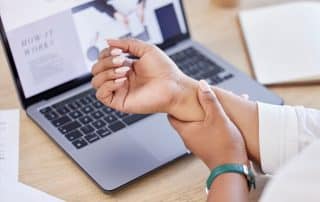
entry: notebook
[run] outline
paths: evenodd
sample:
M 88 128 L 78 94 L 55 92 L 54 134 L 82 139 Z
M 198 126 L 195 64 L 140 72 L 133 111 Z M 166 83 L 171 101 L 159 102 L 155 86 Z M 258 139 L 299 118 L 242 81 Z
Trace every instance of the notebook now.
M 244 36 L 255 74 L 258 81 L 265 85 L 274 84 L 308 82 L 320 82 L 320 2 L 310 2 L 298 2 L 273 6 L 245 11 L 240 12 L 239 17 Z

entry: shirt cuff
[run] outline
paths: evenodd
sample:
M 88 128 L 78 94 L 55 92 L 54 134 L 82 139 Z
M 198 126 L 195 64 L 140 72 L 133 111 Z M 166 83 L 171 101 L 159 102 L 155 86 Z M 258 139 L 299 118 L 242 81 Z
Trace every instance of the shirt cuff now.
M 294 108 L 289 106 L 280 106 L 262 103 L 258 103 L 259 119 L 259 136 L 260 156 L 262 169 L 263 173 L 272 174 L 282 165 L 293 156 L 298 153 L 298 123 L 297 116 L 296 112 Z

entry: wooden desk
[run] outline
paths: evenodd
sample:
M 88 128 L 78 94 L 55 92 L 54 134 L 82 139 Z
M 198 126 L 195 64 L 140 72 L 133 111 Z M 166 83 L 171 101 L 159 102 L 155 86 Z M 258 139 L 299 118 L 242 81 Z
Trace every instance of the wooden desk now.
M 172 201 L 205 201 L 206 197 L 204 190 L 204 183 L 208 175 L 208 170 L 200 161 L 193 157 L 187 157 L 158 170 L 147 176 L 142 178 L 123 189 L 110 195 L 105 194 L 62 152 L 26 115 L 22 110 L 21 113 L 20 164 L 20 180 L 24 183 L 35 187 L 67 201 Z M 246 73 L 251 74 L 250 63 L 248 59 L 236 16 L 238 9 L 224 9 L 216 7 L 210 0 L 190 0 L 185 1 L 187 13 L 192 34 L 195 39 L 214 51 Z M 298 105 L 304 105 L 309 107 L 320 108 L 320 85 L 301 85 L 297 86 L 275 87 L 269 88 L 282 96 L 287 104 Z M 0 109 L 20 107 L 12 80 L 9 74 L 7 64 L 1 50 L 0 71 Z M 241 9 L 250 8 L 281 2 L 285 2 L 290 0 L 242 0 Z M 256 201 L 258 192 L 251 195 L 251 200 Z M 260 183 L 260 190 L 263 183 Z

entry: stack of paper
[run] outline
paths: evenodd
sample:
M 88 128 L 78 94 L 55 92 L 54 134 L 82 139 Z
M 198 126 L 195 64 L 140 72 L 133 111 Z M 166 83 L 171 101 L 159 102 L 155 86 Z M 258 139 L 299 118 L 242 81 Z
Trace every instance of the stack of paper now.
M 0 202 L 18 202 L 22 201 L 43 202 L 43 201 L 50 202 L 57 202 L 62 201 L 45 193 L 30 187 L 18 182 L 18 174 L 19 168 L 18 164 L 19 160 L 19 110 L 8 110 L 4 111 L 0 111 Z
M 310 2 L 299 2 L 261 8 L 241 12 L 239 16 L 241 25 L 247 45 L 253 67 L 258 81 L 264 84 L 269 84 L 307 82 L 311 82 L 320 81 L 320 6 L 320 2 Z

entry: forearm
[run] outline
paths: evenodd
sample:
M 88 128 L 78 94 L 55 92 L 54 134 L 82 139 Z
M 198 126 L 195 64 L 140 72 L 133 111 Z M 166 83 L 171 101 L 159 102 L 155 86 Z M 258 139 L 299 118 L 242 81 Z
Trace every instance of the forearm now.
M 243 98 L 232 93 L 219 88 L 213 87 L 214 90 L 223 107 L 227 114 L 239 129 L 244 138 L 246 145 L 248 153 L 250 159 L 254 161 L 255 163 L 260 164 L 260 159 L 259 136 L 259 128 L 258 111 L 258 107 L 256 103 L 252 101 L 249 101 Z
M 213 91 L 214 90 L 225 111 L 230 118 L 239 129 L 244 137 L 250 159 L 255 161 L 256 163 L 260 164 L 259 140 L 258 127 L 258 113 L 257 104 L 242 98 L 229 92 L 219 88 L 213 87 Z M 203 120 L 204 116 L 204 113 L 201 107 L 197 98 L 198 82 L 188 77 L 181 79 L 180 85 L 183 86 L 180 93 L 177 95 L 177 99 L 171 108 L 168 110 L 171 115 L 183 121 L 198 120 Z
M 221 175 L 216 178 L 211 186 L 208 197 L 208 202 L 230 202 L 236 201 L 239 202 L 243 202 L 248 201 L 248 185 L 245 176 L 239 174 L 233 173 L 227 173 L 222 175 Z

